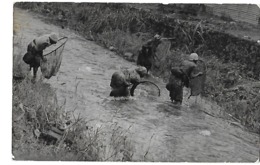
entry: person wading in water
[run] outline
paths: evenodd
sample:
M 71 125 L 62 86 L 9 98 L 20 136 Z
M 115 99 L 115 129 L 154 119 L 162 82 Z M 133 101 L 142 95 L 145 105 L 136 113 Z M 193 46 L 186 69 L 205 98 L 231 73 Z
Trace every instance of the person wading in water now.
M 145 76 L 147 71 L 145 67 L 142 67 L 140 66 L 136 68 L 124 69 L 119 72 L 115 72 L 112 76 L 110 86 L 112 89 L 110 96 L 119 97 L 126 97 L 130 95 L 130 93 L 132 97 L 134 95 L 134 91 L 136 87 L 139 83 L 141 79 L 141 78 Z M 128 87 L 132 85 L 131 91 Z
M 158 46 L 162 41 L 162 39 L 160 35 L 156 34 L 152 39 L 150 39 L 144 44 L 139 52 L 137 60 L 137 65 L 143 66 L 147 69 L 147 73 L 148 73 L 152 66 L 153 60 L 155 60 L 155 56 L 158 60 L 158 58 L 156 54 L 156 50 Z
M 42 60 L 46 62 L 46 58 L 43 57 L 43 50 L 52 45 L 57 43 L 58 39 L 58 38 L 57 34 L 53 33 L 49 34 L 43 35 L 35 39 L 31 42 L 29 44 L 27 48 L 27 53 L 24 55 L 23 60 L 26 64 L 29 64 L 31 70 L 32 67 L 33 69 L 33 82 L 35 82 L 36 77 L 38 69 L 40 65 Z
M 174 100 L 174 104 L 179 105 L 183 104 L 182 103 L 183 97 L 183 88 L 184 86 L 188 88 L 189 87 L 190 79 L 194 78 L 203 74 L 204 73 L 200 72 L 196 74 L 194 74 L 194 70 L 197 66 L 197 62 L 199 59 L 197 53 L 191 53 L 189 57 L 189 60 L 184 60 L 179 67 L 173 67 L 171 70 L 171 74 L 169 80 L 169 81 L 166 86 L 166 89 L 169 91 L 171 100 L 173 102 Z

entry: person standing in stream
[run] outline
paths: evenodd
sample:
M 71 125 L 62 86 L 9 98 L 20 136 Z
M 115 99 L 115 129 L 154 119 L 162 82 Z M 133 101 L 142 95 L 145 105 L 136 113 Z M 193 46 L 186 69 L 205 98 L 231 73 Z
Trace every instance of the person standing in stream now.
M 160 43 L 162 42 L 161 37 L 161 36 L 157 34 L 151 39 L 150 39 L 143 44 L 141 50 L 139 50 L 139 52 L 137 60 L 137 65 L 143 66 L 147 69 L 147 73 L 148 73 L 152 66 L 153 60 L 155 60 L 155 56 L 158 60 L 158 58 L 156 54 L 156 50 Z
M 26 64 L 29 64 L 31 70 L 32 67 L 33 69 L 33 80 L 35 81 L 38 69 L 40 65 L 42 60 L 46 62 L 46 58 L 43 57 L 43 50 L 52 45 L 57 43 L 58 39 L 58 38 L 57 34 L 53 33 L 50 34 L 43 35 L 41 36 L 36 38 L 32 41 L 29 44 L 27 48 L 27 53 L 24 55 L 23 60 Z
M 203 74 L 204 73 L 200 72 L 196 74 L 194 74 L 194 70 L 197 66 L 197 62 L 199 59 L 197 53 L 191 53 L 189 57 L 189 60 L 184 60 L 181 64 L 181 65 L 177 67 L 173 67 L 171 70 L 171 74 L 169 80 L 169 81 L 166 86 L 166 89 L 169 91 L 171 100 L 173 102 L 174 100 L 174 104 L 179 105 L 183 104 L 182 103 L 183 97 L 183 88 L 184 86 L 188 88 L 189 88 L 190 79 L 194 78 Z
M 130 95 L 132 96 L 134 95 L 134 91 L 139 82 L 140 82 L 141 78 L 145 76 L 147 71 L 145 67 L 142 67 L 140 66 L 136 68 L 124 69 L 119 72 L 117 72 L 113 73 L 111 80 L 110 86 L 112 89 L 110 96 L 117 97 L 126 97 Z M 131 91 L 128 87 L 132 85 Z

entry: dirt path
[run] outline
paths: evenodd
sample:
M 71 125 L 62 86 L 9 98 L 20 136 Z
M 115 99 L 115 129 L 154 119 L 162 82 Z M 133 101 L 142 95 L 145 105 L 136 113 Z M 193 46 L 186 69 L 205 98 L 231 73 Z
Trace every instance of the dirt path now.
M 53 31 L 58 33 L 62 36 L 67 36 L 69 39 L 63 52 L 63 60 L 58 75 L 44 82 L 50 83 L 57 92 L 59 103 L 62 104 L 66 99 L 66 105 L 65 110 L 69 111 L 74 109 L 88 120 L 93 127 L 108 126 L 115 123 L 129 132 L 129 136 L 134 147 L 133 161 L 174 161 L 225 162 L 255 162 L 259 156 L 259 137 L 255 134 L 249 133 L 241 128 L 230 124 L 230 122 L 204 113 L 203 111 L 218 115 L 220 112 L 218 108 L 210 103 L 199 99 L 199 104 L 194 104 L 194 99 L 188 100 L 184 100 L 185 104 L 181 109 L 176 109 L 169 101 L 168 93 L 165 88 L 165 83 L 158 79 L 156 80 L 161 89 L 162 96 L 158 97 L 148 91 L 148 87 L 140 86 L 136 92 L 136 96 L 126 101 L 122 100 L 115 100 L 108 97 L 110 90 L 109 85 L 112 73 L 116 71 L 121 67 L 131 67 L 135 64 L 126 61 L 113 53 L 78 35 L 68 30 L 64 30 L 58 27 L 44 23 L 27 12 L 19 9 L 15 9 L 14 22 L 17 26 L 17 32 L 14 39 L 21 39 L 24 53 L 28 43 L 36 36 Z

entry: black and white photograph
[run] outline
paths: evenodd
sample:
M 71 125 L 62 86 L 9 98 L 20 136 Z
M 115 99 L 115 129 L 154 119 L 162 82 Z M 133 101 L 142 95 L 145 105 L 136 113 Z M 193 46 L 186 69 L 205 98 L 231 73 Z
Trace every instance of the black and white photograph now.
M 11 160 L 15 162 L 24 161 L 48 161 L 119 162 L 221 163 L 227 162 L 236 163 L 259 163 L 260 150 L 260 3 L 188 3 L 136 2 L 43 2 L 15 1 L 13 5 L 12 54 L 12 107 L 7 108 L 11 113 L 11 123 L 6 123 L 11 133 Z

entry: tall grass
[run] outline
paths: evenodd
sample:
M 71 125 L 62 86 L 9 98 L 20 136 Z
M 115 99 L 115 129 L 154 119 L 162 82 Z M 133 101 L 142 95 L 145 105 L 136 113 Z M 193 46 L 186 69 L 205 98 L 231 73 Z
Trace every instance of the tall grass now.
M 28 76 L 23 80 L 18 82 L 14 79 L 13 90 L 13 124 L 12 122 L 13 130 L 13 144 L 12 142 L 13 150 L 13 154 L 15 157 L 15 159 L 25 156 L 29 153 L 37 152 L 38 147 L 42 146 L 45 144 L 37 143 L 37 137 L 35 133 L 39 131 L 42 132 L 46 130 L 51 125 L 57 125 L 61 121 L 60 116 L 60 109 L 57 104 L 57 100 L 55 92 L 49 87 L 51 85 L 45 84 L 40 81 L 34 84 L 32 83 L 30 78 Z M 34 148 L 35 145 L 37 148 Z M 38 155 L 41 156 L 41 154 Z
M 113 127 L 112 132 L 107 132 L 98 128 L 91 128 L 89 123 L 79 115 L 78 117 L 74 117 L 74 110 L 65 110 L 66 100 L 63 105 L 59 105 L 55 91 L 50 84 L 44 83 L 41 79 L 34 83 L 31 82 L 32 77 L 29 73 L 28 69 L 28 65 L 23 62 L 22 58 L 24 54 L 24 48 L 26 43 L 22 42 L 24 40 L 23 35 L 19 35 L 14 34 L 13 71 L 13 84 L 12 133 L 12 151 L 15 160 L 65 160 L 69 161 L 73 160 L 96 161 L 104 161 L 108 160 L 113 161 L 130 161 L 132 158 L 132 150 L 131 142 L 128 138 L 126 133 L 117 126 L 110 126 Z M 64 133 L 58 139 L 48 133 L 53 127 L 57 128 L 61 127 L 65 128 Z M 31 7 L 39 9 L 41 3 L 31 5 Z M 77 97 L 77 88 L 80 82 L 78 82 L 75 88 L 75 93 L 74 97 Z M 103 137 L 107 137 L 108 138 L 105 142 Z
M 128 139 L 129 133 L 121 128 L 117 125 L 112 124 L 106 128 L 102 129 L 89 126 L 90 123 L 85 119 L 80 116 L 75 117 L 74 111 L 64 111 L 65 103 L 59 107 L 55 92 L 49 84 L 44 83 L 40 80 L 33 84 L 30 77 L 26 77 L 23 81 L 14 81 L 13 88 L 13 109 L 12 132 L 12 150 L 15 160 L 61 160 L 92 161 L 128 161 L 132 160 L 133 150 L 130 139 Z M 56 139 L 45 134 L 53 127 L 64 127 L 65 130 L 60 139 Z M 105 130 L 111 130 L 109 132 Z
M 161 75 L 167 79 L 169 74 L 169 68 L 173 65 L 177 64 L 188 54 L 192 52 L 197 52 L 200 56 L 206 60 L 209 69 L 207 73 L 206 96 L 216 101 L 228 111 L 233 111 L 235 114 L 238 108 L 226 106 L 231 103 L 225 99 L 219 98 L 232 98 L 234 103 L 238 98 L 225 94 L 225 90 L 245 81 L 252 81 L 259 79 L 259 66 L 257 62 L 258 56 L 260 49 L 255 43 L 241 39 L 235 37 L 216 30 L 217 28 L 206 27 L 200 22 L 188 22 L 180 19 L 172 18 L 159 14 L 159 12 L 151 12 L 150 10 L 140 9 L 121 4 L 76 3 L 37 3 L 37 8 L 30 3 L 16 3 L 17 6 L 39 12 L 51 17 L 53 23 L 59 24 L 57 15 L 61 14 L 66 23 L 66 27 L 73 29 L 87 38 L 90 38 L 106 47 L 114 46 L 118 54 L 123 55 L 126 51 L 135 54 L 145 40 L 151 37 L 156 33 L 161 34 L 166 37 L 174 37 L 176 40 L 171 41 L 170 51 L 165 52 L 169 45 L 164 43 L 157 49 L 160 59 L 156 61 L 152 71 L 156 74 Z M 248 116 L 253 114 L 254 121 L 250 119 L 245 125 L 252 125 L 252 121 L 258 123 L 256 110 L 252 110 L 256 107 L 252 103 L 246 110 Z M 251 94 L 247 92 L 247 100 L 251 99 Z M 232 79 L 230 76 L 227 75 L 234 75 Z M 238 113 L 241 119 L 243 116 Z M 219 97 L 222 92 L 223 96 Z M 230 73 L 235 70 L 235 73 Z

